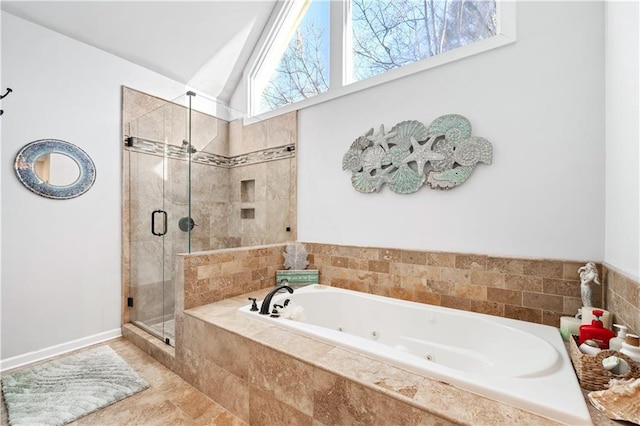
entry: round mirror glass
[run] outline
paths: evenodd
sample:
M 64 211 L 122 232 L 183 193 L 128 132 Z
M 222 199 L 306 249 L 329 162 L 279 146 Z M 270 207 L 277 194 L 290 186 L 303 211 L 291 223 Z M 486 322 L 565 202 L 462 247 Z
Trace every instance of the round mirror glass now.
M 57 153 L 48 153 L 37 158 L 34 164 L 34 171 L 44 183 L 55 186 L 67 186 L 72 184 L 77 181 L 80 176 L 80 169 L 75 160 L 65 154 Z

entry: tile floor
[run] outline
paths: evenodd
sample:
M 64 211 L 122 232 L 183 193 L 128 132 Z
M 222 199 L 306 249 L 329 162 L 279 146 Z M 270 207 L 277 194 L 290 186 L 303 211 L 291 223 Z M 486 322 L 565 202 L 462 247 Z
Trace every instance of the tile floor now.
M 108 345 L 133 367 L 137 373 L 149 383 L 150 388 L 75 421 L 70 425 L 98 425 L 102 426 L 119 425 L 151 425 L 155 426 L 174 425 L 203 425 L 236 426 L 247 424 L 210 399 L 152 358 L 124 339 L 118 338 L 95 346 Z M 8 422 L 4 400 L 2 398 L 0 425 L 7 426 Z
M 130 426 L 167 426 L 171 425 L 198 426 L 210 425 L 221 426 L 247 426 L 244 422 L 207 397 L 185 381 L 123 338 L 118 338 L 95 346 L 108 345 L 133 367 L 139 375 L 149 383 L 149 388 L 103 409 L 75 421 L 71 425 Z M 588 405 L 594 424 L 598 426 L 612 426 L 620 424 L 608 419 L 589 404 Z M 0 405 L 0 426 L 8 426 L 8 421 L 3 398 Z M 587 391 L 583 391 L 586 397 Z

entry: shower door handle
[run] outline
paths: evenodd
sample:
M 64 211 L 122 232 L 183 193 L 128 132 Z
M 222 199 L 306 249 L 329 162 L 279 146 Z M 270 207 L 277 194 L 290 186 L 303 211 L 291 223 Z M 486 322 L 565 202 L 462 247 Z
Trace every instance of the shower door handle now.
M 166 234 L 167 232 L 167 215 L 166 211 L 162 210 L 154 210 L 151 215 L 151 228 L 152 234 L 158 236 L 162 236 Z M 162 214 L 163 218 L 163 228 L 161 232 L 156 232 L 155 222 L 156 218 L 156 214 L 158 214 L 158 213 Z

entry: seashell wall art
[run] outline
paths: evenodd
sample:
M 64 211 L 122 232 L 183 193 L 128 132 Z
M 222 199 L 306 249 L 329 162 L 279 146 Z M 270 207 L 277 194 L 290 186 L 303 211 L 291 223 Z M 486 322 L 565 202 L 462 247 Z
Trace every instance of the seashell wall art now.
M 414 120 L 400 122 L 387 132 L 382 124 L 376 133 L 373 128 L 363 135 L 357 138 L 343 157 L 342 168 L 352 172 L 351 183 L 357 191 L 365 193 L 376 192 L 386 183 L 393 192 L 404 194 L 416 192 L 425 183 L 432 189 L 450 189 L 460 185 L 467 180 L 478 163 L 492 164 L 492 145 L 485 138 L 471 136 L 471 125 L 468 119 L 460 115 L 452 114 L 439 117 L 427 127 L 422 123 Z

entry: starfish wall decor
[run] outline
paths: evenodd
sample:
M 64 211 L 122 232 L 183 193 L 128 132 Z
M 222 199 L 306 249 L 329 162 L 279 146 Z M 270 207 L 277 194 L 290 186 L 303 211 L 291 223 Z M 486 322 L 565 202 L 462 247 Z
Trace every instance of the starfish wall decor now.
M 352 172 L 351 183 L 357 191 L 365 193 L 376 192 L 386 183 L 393 192 L 400 193 L 414 193 L 426 182 L 433 189 L 450 189 L 464 183 L 478 163 L 492 164 L 492 144 L 483 138 L 471 136 L 471 124 L 465 117 L 455 114 L 440 116 L 427 127 L 422 123 L 414 120 L 400 122 L 386 133 L 383 124 L 375 134 L 373 128 L 363 135 L 357 138 L 343 157 L 342 168 Z

